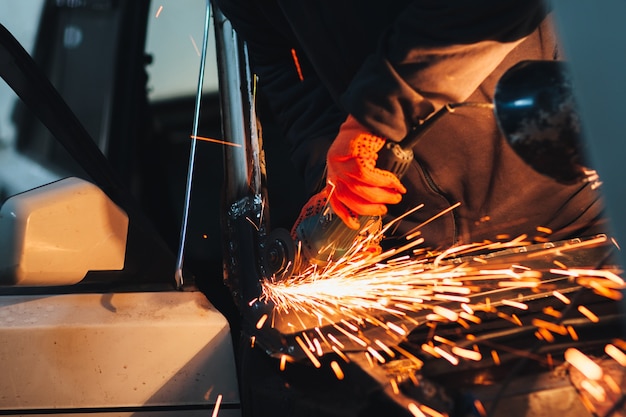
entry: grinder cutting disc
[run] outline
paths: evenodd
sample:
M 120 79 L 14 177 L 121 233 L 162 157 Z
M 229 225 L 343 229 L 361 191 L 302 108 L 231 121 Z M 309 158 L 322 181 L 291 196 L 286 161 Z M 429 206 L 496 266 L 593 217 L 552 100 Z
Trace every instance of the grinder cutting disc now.
M 270 232 L 261 247 L 261 265 L 263 269 L 263 274 L 264 278 L 280 279 L 291 276 L 297 261 L 295 244 L 289 232 L 286 229 L 278 228 Z

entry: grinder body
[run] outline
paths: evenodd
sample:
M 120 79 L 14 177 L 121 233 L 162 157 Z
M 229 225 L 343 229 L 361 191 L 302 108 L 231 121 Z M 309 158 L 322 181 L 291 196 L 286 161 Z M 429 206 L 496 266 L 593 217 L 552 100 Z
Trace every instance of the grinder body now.
M 348 250 L 373 233 L 377 233 L 382 225 L 382 219 L 378 216 L 359 216 L 361 228 L 357 230 L 349 229 L 339 217 L 334 214 L 330 206 L 318 214 L 305 219 L 295 229 L 297 243 L 300 247 L 300 257 L 298 261 L 300 269 L 306 268 L 308 264 L 325 265 L 330 261 L 336 261 L 346 254 Z M 414 158 L 413 148 L 420 138 L 426 134 L 441 117 L 451 112 L 458 107 L 472 107 L 493 108 L 492 103 L 480 103 L 464 102 L 448 104 L 413 128 L 405 138 L 398 142 L 388 140 L 378 154 L 376 167 L 391 172 L 400 179 L 405 175 Z

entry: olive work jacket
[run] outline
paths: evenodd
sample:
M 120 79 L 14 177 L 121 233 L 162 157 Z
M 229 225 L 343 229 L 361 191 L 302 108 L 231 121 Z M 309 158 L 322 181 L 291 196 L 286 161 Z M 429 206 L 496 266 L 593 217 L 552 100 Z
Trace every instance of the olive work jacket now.
M 415 126 L 448 103 L 470 102 L 492 102 L 496 82 L 506 70 L 519 61 L 559 59 L 556 39 L 543 3 L 539 0 L 390 0 L 384 3 L 371 0 L 219 0 L 218 5 L 247 44 L 254 72 L 290 147 L 292 159 L 304 178 L 308 190 L 311 194 L 323 186 L 326 152 L 347 114 L 351 114 L 371 131 L 390 140 L 399 141 Z M 499 130 L 491 108 L 462 107 L 442 117 L 414 147 L 414 161 L 402 180 L 408 191 L 400 204 L 388 207 L 390 219 L 420 204 L 425 205 L 403 220 L 394 234 L 401 236 L 419 226 L 427 246 L 441 248 L 455 244 L 512 239 L 523 234 L 538 240 L 567 238 L 601 231 L 602 206 L 598 195 L 589 184 L 564 185 L 537 173 L 520 159 L 508 145 Z M 457 202 L 460 207 L 428 221 Z

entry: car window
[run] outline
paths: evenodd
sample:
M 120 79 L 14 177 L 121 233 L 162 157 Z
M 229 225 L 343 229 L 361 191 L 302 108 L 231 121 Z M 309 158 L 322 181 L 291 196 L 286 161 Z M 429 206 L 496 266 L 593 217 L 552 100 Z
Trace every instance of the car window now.
M 146 45 L 146 52 L 151 56 L 151 64 L 147 67 L 149 88 L 148 92 L 150 101 L 156 101 L 194 95 L 197 89 L 198 73 L 200 62 L 200 51 L 202 46 L 204 30 L 204 12 L 206 5 L 206 0 L 162 0 L 152 2 L 148 21 Z M 203 91 L 208 92 L 215 92 L 218 88 L 214 37 L 211 19 L 207 55 L 207 59 L 204 78 Z
M 140 206 L 152 210 L 147 215 L 159 228 L 158 233 L 173 235 L 168 244 L 175 243 L 178 235 L 180 215 L 178 205 L 182 204 L 181 185 L 178 181 L 170 186 L 171 178 L 185 177 L 190 128 L 193 117 L 193 103 L 197 88 L 200 51 L 203 41 L 206 4 L 204 0 L 162 0 L 151 2 L 100 0 L 0 0 L 0 21 L 32 57 L 108 160 L 112 169 L 136 196 Z M 55 137 L 58 130 L 51 132 L 4 81 L 0 79 L 0 205 L 9 197 L 70 176 L 93 180 L 79 152 L 71 151 Z M 211 30 L 203 91 L 216 96 L 218 83 L 214 54 L 214 38 Z M 210 116 L 210 128 L 219 130 L 219 106 L 213 108 L 202 117 Z M 170 164 L 157 164 L 156 149 L 169 160 Z M 156 176 L 165 172 L 165 168 L 174 171 L 163 180 Z M 127 25 L 129 16 L 136 20 L 137 25 Z M 160 199 L 160 204 L 151 204 L 152 199 Z
M 0 23 L 8 29 L 27 51 L 32 52 L 36 35 L 43 3 L 43 0 L 23 0 L 19 2 L 8 0 L 0 0 Z M 11 110 L 15 103 L 16 97 L 5 83 L 1 81 L 0 86 L 0 147 L 4 148 L 12 145 L 15 138 L 15 129 L 10 117 Z

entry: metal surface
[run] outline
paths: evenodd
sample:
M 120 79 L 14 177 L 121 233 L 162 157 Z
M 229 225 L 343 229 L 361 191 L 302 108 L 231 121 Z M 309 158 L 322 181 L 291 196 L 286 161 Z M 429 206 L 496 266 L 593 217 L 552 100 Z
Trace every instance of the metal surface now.
M 260 130 L 256 115 L 254 96 L 254 78 L 250 71 L 246 46 L 239 38 L 228 20 L 218 8 L 214 6 L 214 13 L 219 81 L 224 140 L 232 144 L 223 148 L 225 169 L 224 178 L 222 227 L 224 246 L 224 278 L 236 301 L 247 312 L 252 311 L 245 306 L 258 297 L 261 291 L 260 281 L 264 275 L 262 267 L 269 221 L 267 214 L 267 196 L 265 188 L 264 156 L 262 152 Z
M 206 299 L 201 292 L 166 291 L 100 294 L 69 294 L 44 297 L 37 295 L 0 297 L 0 393 L 0 414 L 73 414 L 80 411 L 87 412 L 162 411 L 176 414 L 177 407 L 202 410 L 207 416 L 221 394 L 222 408 L 231 410 L 240 408 L 235 360 L 228 322 Z

